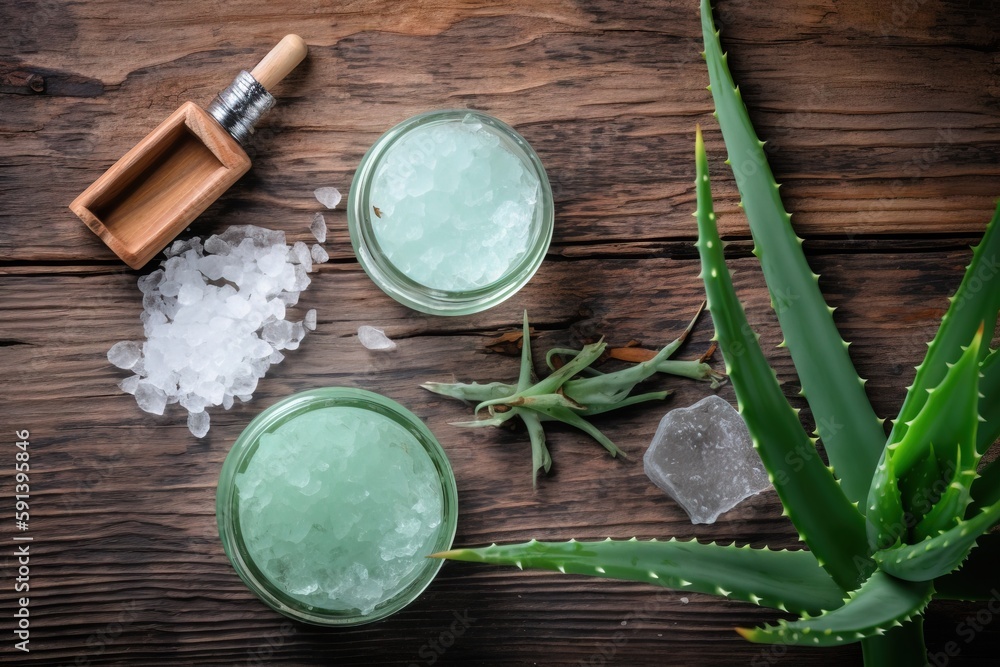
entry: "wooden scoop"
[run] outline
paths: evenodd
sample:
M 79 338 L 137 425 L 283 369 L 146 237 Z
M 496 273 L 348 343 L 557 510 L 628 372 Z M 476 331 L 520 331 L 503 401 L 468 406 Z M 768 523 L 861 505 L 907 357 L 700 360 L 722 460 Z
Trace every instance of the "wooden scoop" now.
M 252 136 L 254 123 L 273 106 L 274 99 L 267 91 L 281 80 L 304 59 L 308 47 L 298 35 L 286 35 L 250 73 L 241 72 L 230 86 L 217 97 L 206 111 L 191 102 L 185 103 L 119 160 L 71 203 L 69 208 L 130 267 L 139 269 L 161 250 L 250 168 L 251 162 L 242 145 Z

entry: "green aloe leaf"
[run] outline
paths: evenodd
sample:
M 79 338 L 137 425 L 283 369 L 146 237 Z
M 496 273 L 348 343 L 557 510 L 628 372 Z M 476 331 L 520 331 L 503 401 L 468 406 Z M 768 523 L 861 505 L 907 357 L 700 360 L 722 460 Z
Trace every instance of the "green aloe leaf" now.
M 546 445 L 546 437 L 540 421 L 536 414 L 526 410 L 521 412 L 519 416 L 524 423 L 528 432 L 532 449 L 532 480 L 533 488 L 537 488 L 537 478 L 539 470 L 544 470 L 547 474 L 551 468 L 552 461 Z
M 939 385 L 948 372 L 948 365 L 961 357 L 963 348 L 973 336 L 978 327 L 985 322 L 989 333 L 993 333 L 1000 308 L 1000 202 L 981 242 L 973 250 L 973 256 L 958 290 L 950 299 L 950 305 L 921 364 L 916 367 L 917 373 L 904 401 L 889 438 L 890 443 L 900 442 L 910 428 L 909 424 L 919 413 L 929 399 L 928 390 Z M 987 345 L 980 349 L 980 361 L 987 352 Z
M 574 427 L 586 433 L 596 440 L 614 457 L 628 458 L 626 453 L 620 449 L 598 429 L 587 421 L 576 412 L 567 408 L 558 406 L 539 406 L 532 409 L 542 421 L 558 421 Z
M 843 606 L 815 617 L 810 617 L 794 622 L 781 621 L 776 625 L 752 629 L 739 628 L 738 632 L 746 639 L 759 643 L 775 643 L 810 646 L 836 646 L 883 634 L 911 620 L 922 612 L 932 597 L 933 585 L 929 582 L 911 582 L 897 579 L 881 571 L 877 571 L 857 590 L 851 592 L 849 598 Z
M 514 386 L 506 383 L 494 382 L 485 384 L 475 383 L 450 383 L 428 382 L 420 385 L 422 388 L 437 394 L 476 403 L 497 398 L 505 398 L 514 394 L 518 389 Z
M 894 541 L 891 536 L 903 538 L 907 522 L 903 509 L 912 509 L 919 520 L 915 530 L 916 540 L 949 528 L 964 515 L 979 458 L 976 448 L 979 396 L 979 356 L 983 330 L 981 326 L 958 360 L 949 367 L 940 384 L 928 391 L 929 397 L 918 414 L 909 422 L 907 431 L 901 440 L 888 446 L 876 470 L 869 495 L 867 519 L 870 544 L 873 549 L 887 549 Z M 898 485 L 898 479 L 909 475 L 915 476 L 923 487 L 925 498 L 903 497 L 903 507 L 895 504 L 893 487 Z M 932 468 L 936 466 L 950 472 L 948 485 L 933 495 L 934 487 L 941 478 L 928 481 L 925 471 L 928 465 Z M 963 511 L 962 515 L 949 514 L 950 510 L 960 506 Z
M 976 435 L 978 423 L 980 355 L 983 328 L 981 323 L 958 360 L 949 367 L 940 384 L 927 390 L 928 397 L 919 413 L 907 425 L 907 431 L 901 440 L 889 445 L 888 450 L 894 464 L 897 475 L 904 475 L 922 458 L 929 455 L 932 443 L 939 463 L 950 467 L 954 460 L 955 452 L 960 451 L 970 456 L 976 453 Z
M 861 503 L 866 499 L 870 483 L 885 442 L 885 433 L 865 394 L 864 383 L 855 370 L 847 348 L 833 321 L 832 313 L 818 288 L 818 276 L 810 269 L 781 200 L 776 183 L 739 92 L 733 81 L 712 17 L 709 0 L 701 0 L 701 15 L 706 58 L 717 116 L 729 155 L 728 161 L 734 174 L 755 244 L 754 252 L 759 259 L 779 323 L 830 461 L 851 502 Z
M 540 542 L 533 540 L 527 543 L 447 551 L 433 556 L 447 559 L 557 571 L 567 573 L 643 582 L 674 589 L 715 595 L 797 613 L 814 613 L 843 604 L 843 592 L 823 570 L 809 551 L 776 551 L 675 540 L 661 541 L 613 541 L 609 540 L 594 542 Z
M 981 367 L 979 413 L 984 421 L 980 422 L 977 437 L 977 449 L 980 454 L 984 454 L 1000 435 L 1000 351 L 994 350 L 984 360 Z M 989 462 L 980 472 L 980 477 L 973 482 L 971 493 L 973 500 L 971 507 L 973 511 L 1000 501 L 1000 459 Z
M 980 368 L 981 376 L 979 384 L 979 390 L 981 395 L 979 405 L 979 414 L 982 419 L 979 425 L 977 435 L 977 450 L 981 456 L 1000 438 L 1000 351 L 992 350 L 983 361 Z
M 804 431 L 797 413 L 788 403 L 759 345 L 758 337 L 749 326 L 743 308 L 736 295 L 724 259 L 722 245 L 715 223 L 704 143 L 698 127 L 696 138 L 698 247 L 708 303 L 729 375 L 737 396 L 739 410 L 746 422 L 755 448 L 759 453 L 789 517 L 820 563 L 845 590 L 853 590 L 874 566 L 869 559 L 864 520 L 819 456 L 812 441 Z
M 874 557 L 880 568 L 896 577 L 910 581 L 927 581 L 946 575 L 959 567 L 975 546 L 978 538 L 1000 519 L 1000 502 L 982 510 L 970 519 L 960 521 L 956 526 L 933 537 L 914 544 L 903 545 L 875 552 Z

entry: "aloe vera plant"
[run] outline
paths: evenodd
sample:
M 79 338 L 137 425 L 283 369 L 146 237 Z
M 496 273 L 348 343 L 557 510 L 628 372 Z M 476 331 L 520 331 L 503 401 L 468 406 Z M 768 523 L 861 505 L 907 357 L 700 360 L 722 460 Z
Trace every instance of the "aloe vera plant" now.
M 456 426 L 474 428 L 502 425 L 515 417 L 523 420 L 531 442 L 533 485 L 537 482 L 538 470 L 550 471 L 552 463 L 546 444 L 542 422 L 559 421 L 583 431 L 596 440 L 614 457 L 626 456 L 613 442 L 584 418 L 640 403 L 665 399 L 671 392 L 665 391 L 632 394 L 634 387 L 659 372 L 710 382 L 715 389 L 724 378 L 706 363 L 704 358 L 693 360 L 677 360 L 671 358 L 691 333 L 702 311 L 700 308 L 682 334 L 649 359 L 619 371 L 604 374 L 590 366 L 603 355 L 607 346 L 603 340 L 586 346 L 582 350 L 553 349 L 545 356 L 551 374 L 539 381 L 533 369 L 528 314 L 524 312 L 520 373 L 516 385 L 497 382 L 486 383 L 424 383 L 422 388 L 441 395 L 476 403 L 475 414 L 487 409 L 490 418 L 451 423 Z M 563 366 L 557 367 L 555 361 L 556 357 L 571 357 Z
M 678 589 L 714 594 L 800 614 L 800 620 L 737 631 L 749 641 L 823 647 L 861 641 L 866 665 L 926 665 L 922 635 L 923 612 L 933 596 L 965 600 L 988 599 L 997 582 L 1000 536 L 985 533 L 1000 520 L 1000 461 L 980 468 L 981 457 L 1000 435 L 1000 356 L 988 347 L 1000 309 L 1000 205 L 994 214 L 918 371 L 888 438 L 870 403 L 836 327 L 785 211 L 760 141 L 729 71 L 707 0 L 701 1 L 705 54 L 716 111 L 763 272 L 782 331 L 832 467 L 827 467 L 816 450 L 817 439 L 804 431 L 796 411 L 788 403 L 735 294 L 713 213 L 707 158 L 699 127 L 695 140 L 698 244 L 709 309 L 741 412 L 786 512 L 807 549 L 785 552 L 678 541 L 541 542 L 448 551 L 439 557 L 640 581 Z

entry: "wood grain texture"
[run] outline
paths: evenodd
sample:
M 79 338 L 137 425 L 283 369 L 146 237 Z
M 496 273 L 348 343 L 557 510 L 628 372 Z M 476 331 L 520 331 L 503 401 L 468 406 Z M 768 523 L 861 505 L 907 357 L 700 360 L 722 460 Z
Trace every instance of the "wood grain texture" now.
M 423 380 L 514 380 L 518 360 L 484 351 L 485 341 L 516 326 L 526 307 L 538 332 L 535 352 L 605 334 L 611 344 L 661 345 L 678 334 L 703 297 L 693 242 L 693 124 L 705 127 L 722 225 L 740 293 L 787 394 L 798 407 L 797 383 L 754 261 L 707 91 L 695 1 L 516 0 L 510 1 L 256 0 L 154 3 L 117 0 L 7 0 L 0 8 L 0 160 L 0 351 L 3 430 L 11 459 L 14 429 L 32 431 L 31 655 L 14 652 L 11 630 L 13 548 L 0 549 L 0 663 L 50 665 L 427 664 L 458 613 L 470 626 L 435 662 L 439 665 L 859 665 L 858 647 L 819 651 L 750 645 L 731 628 L 775 619 L 774 612 L 632 584 L 449 563 L 423 597 L 403 612 L 373 626 L 330 631 L 292 623 L 257 602 L 228 565 L 215 529 L 214 493 L 223 458 L 244 425 L 264 408 L 292 392 L 330 384 L 367 388 L 402 402 L 428 424 L 450 456 L 459 485 L 459 545 L 542 538 L 687 537 L 794 548 L 796 537 L 772 492 L 746 502 L 711 526 L 696 526 L 644 477 L 639 459 L 664 411 L 706 396 L 706 385 L 666 378 L 653 385 L 677 390 L 667 403 L 595 420 L 633 459 L 612 461 L 600 446 L 568 428 L 549 430 L 554 472 L 531 490 L 530 452 L 523 432 L 458 430 L 447 423 L 468 416 L 468 408 L 418 389 Z M 187 99 L 202 105 L 286 32 L 304 36 L 311 54 L 274 92 L 279 100 L 254 141 L 254 168 L 191 226 L 202 237 L 242 222 L 285 230 L 290 240 L 308 240 L 316 186 L 334 185 L 346 193 L 359 158 L 383 130 L 417 112 L 446 107 L 480 108 L 509 122 L 531 142 L 547 167 L 557 205 L 555 243 L 536 277 L 509 302 L 476 316 L 442 319 L 411 312 L 380 293 L 353 260 L 343 209 L 327 213 L 330 255 L 297 309 L 318 308 L 320 328 L 263 380 L 252 403 L 214 412 L 210 436 L 195 441 L 176 410 L 160 418 L 142 413 L 114 384 L 123 376 L 104 359 L 112 342 L 141 336 L 136 278 L 65 206 L 88 184 Z M 718 15 L 734 69 L 810 256 L 879 415 L 892 417 L 966 263 L 1000 193 L 1000 6 L 951 0 L 718 0 Z M 928 644 L 937 653 L 955 641 L 961 652 L 948 665 L 996 664 L 1000 623 L 989 623 L 967 644 L 958 625 L 985 607 L 935 602 L 928 616 Z M 355 339 L 360 324 L 381 326 L 400 346 L 392 355 L 369 354 Z M 699 356 L 712 332 L 706 316 L 680 356 Z M 12 545 L 10 517 L 0 522 L 0 540 Z

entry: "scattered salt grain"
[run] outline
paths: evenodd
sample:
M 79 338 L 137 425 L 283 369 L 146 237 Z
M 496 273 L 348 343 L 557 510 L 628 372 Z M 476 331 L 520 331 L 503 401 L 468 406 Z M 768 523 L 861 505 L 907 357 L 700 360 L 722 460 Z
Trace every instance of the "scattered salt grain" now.
M 122 341 L 112 346 L 107 354 L 108 361 L 119 368 L 127 370 L 133 368 L 141 356 L 142 350 L 140 345 L 134 341 Z
M 230 227 L 225 233 L 208 238 L 203 246 L 199 238 L 175 241 L 168 249 L 160 268 L 138 279 L 143 298 L 142 320 L 146 338 L 145 342 L 121 341 L 108 350 L 109 362 L 133 373 L 118 384 L 123 392 L 133 394 L 140 409 L 160 416 L 169 404 L 177 403 L 188 411 L 188 427 L 195 437 L 205 437 L 211 422 L 206 408 L 219 405 L 230 410 L 236 397 L 247 402 L 270 366 L 285 358 L 278 350 L 296 349 L 306 334 L 305 323 L 287 320 L 286 308 L 297 303 L 300 292 L 311 283 L 307 274 L 314 257 L 303 242 L 300 249 L 288 247 L 283 232 L 247 225 Z
M 383 330 L 366 325 L 361 325 L 358 330 L 358 336 L 361 343 L 365 348 L 375 351 L 390 351 L 395 350 L 397 346 L 395 342 L 389 339 L 385 334 Z
M 685 605 L 689 603 L 689 598 L 685 597 L 681 597 L 680 600 L 681 603 Z
M 319 202 L 328 209 L 332 210 L 339 204 L 342 198 L 341 193 L 335 187 L 322 187 L 314 190 L 314 195 Z
M 318 242 L 323 243 L 326 241 L 328 228 L 324 216 L 320 213 L 314 213 L 313 220 L 310 226 L 310 230 Z
M 207 411 L 191 412 L 188 415 L 187 423 L 190 431 L 194 436 L 199 438 L 203 437 L 208 433 L 210 425 L 210 417 Z
M 133 375 L 122 380 L 118 384 L 119 388 L 125 393 L 134 395 L 137 389 L 138 383 L 141 378 L 137 375 Z
M 311 309 L 306 312 L 303 321 L 304 328 L 310 331 L 315 331 L 317 324 L 317 313 L 315 309 Z
M 329 259 L 329 254 L 318 244 L 314 244 L 311 248 L 311 256 L 314 263 L 319 264 L 326 263 Z

